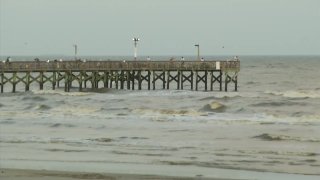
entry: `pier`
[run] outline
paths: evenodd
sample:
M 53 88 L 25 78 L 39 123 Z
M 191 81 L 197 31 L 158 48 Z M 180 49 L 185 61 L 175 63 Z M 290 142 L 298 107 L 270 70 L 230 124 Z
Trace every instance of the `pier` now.
M 32 83 L 38 84 L 40 90 L 43 90 L 45 84 L 50 84 L 52 89 L 63 87 L 66 92 L 69 92 L 71 88 L 78 88 L 79 92 L 86 88 L 90 88 L 95 89 L 102 88 L 109 88 L 133 90 L 138 90 L 145 89 L 149 90 L 162 89 L 182 89 L 210 91 L 228 91 L 230 84 L 233 90 L 238 91 L 238 73 L 240 70 L 240 61 L 217 61 L 213 60 L 199 61 L 109 61 L 86 61 L 75 60 L 71 61 L 24 61 L 0 62 L 0 79 L 1 93 L 3 93 L 6 86 L 12 86 L 12 92 L 16 92 L 18 83 L 24 85 L 25 91 L 29 91 Z

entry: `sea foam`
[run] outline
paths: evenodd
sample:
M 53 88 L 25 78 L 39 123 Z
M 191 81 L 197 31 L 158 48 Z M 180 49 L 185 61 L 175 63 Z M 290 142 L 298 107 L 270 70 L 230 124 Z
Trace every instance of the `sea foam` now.
M 293 91 L 282 91 L 284 92 L 278 91 L 265 91 L 266 94 L 268 94 L 280 96 L 292 98 L 320 98 L 320 91 L 314 90 L 297 90 Z

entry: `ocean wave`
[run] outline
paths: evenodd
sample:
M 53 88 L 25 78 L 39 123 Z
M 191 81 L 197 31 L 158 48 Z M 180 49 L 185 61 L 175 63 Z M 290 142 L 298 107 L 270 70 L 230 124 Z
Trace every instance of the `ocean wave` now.
M 238 150 L 238 153 L 248 155 L 261 155 L 259 156 L 263 155 L 267 156 L 272 155 L 289 156 L 293 156 L 298 157 L 296 156 L 311 157 L 315 157 L 320 155 L 319 153 L 311 152 L 300 152 L 288 151 L 284 151 L 278 150 L 280 151 L 272 150 Z
M 48 127 L 54 128 L 63 127 L 72 128 L 70 127 L 75 127 L 77 126 L 72 124 L 58 123 L 53 123 L 55 124 L 52 124 Z
M 0 120 L 0 124 L 8 124 L 6 125 L 11 124 L 15 124 L 16 122 L 12 120 L 8 119 L 4 120 Z
M 291 141 L 308 142 L 320 142 L 320 139 L 312 138 L 293 137 L 292 136 L 284 135 L 278 135 L 266 133 L 265 133 L 258 135 L 253 137 L 253 138 L 258 139 L 269 141 Z
M 47 99 L 43 97 L 39 96 L 25 96 L 27 97 L 23 97 L 22 100 L 25 101 L 33 101 L 40 102 L 48 100 Z
M 0 143 L 8 143 L 17 144 L 28 143 L 47 144 L 61 144 L 76 145 L 87 144 L 91 141 L 83 139 L 71 139 L 59 138 L 50 138 L 31 136 L 27 136 L 23 137 L 1 137 L 0 139 Z
M 93 94 L 89 92 L 66 92 L 59 90 L 36 90 L 32 91 L 33 94 L 40 95 L 48 95 L 46 94 L 53 95 L 69 96 L 85 96 Z
M 162 153 L 145 153 L 137 152 L 121 151 L 114 150 L 110 153 L 121 155 L 128 155 L 143 156 L 154 156 L 163 157 L 167 157 L 171 156 L 170 154 Z
M 72 149 L 62 149 L 52 148 L 50 149 L 45 149 L 46 151 L 53 152 L 87 152 L 90 150 L 86 150 Z
M 320 125 L 320 114 L 302 114 L 295 116 L 293 116 L 289 114 L 285 114 L 279 115 L 280 114 L 258 113 L 244 113 L 242 112 L 238 113 L 230 112 L 232 113 L 225 112 L 221 112 L 223 113 L 212 113 L 207 117 L 203 117 L 201 118 L 214 119 L 216 123 L 217 122 L 228 123 L 257 124 L 297 124 L 305 126 L 316 125 Z
M 56 112 L 59 114 L 67 114 L 79 116 L 84 115 L 90 115 L 88 114 L 94 115 L 91 113 L 96 113 L 101 111 L 101 108 L 99 107 L 93 107 L 82 105 L 84 106 L 58 106 L 52 109 L 53 113 Z
M 138 109 L 135 109 L 131 110 L 131 112 L 139 114 L 149 114 L 153 116 L 158 115 L 179 115 L 183 116 L 185 115 L 192 116 L 196 116 L 203 115 L 203 113 L 195 110 L 187 109 L 182 110 L 176 109 L 178 110 L 170 109 L 151 109 L 142 108 Z
M 292 98 L 320 98 L 320 91 L 314 90 L 298 90 L 294 91 L 283 91 L 285 92 L 277 91 L 265 91 L 266 94 L 268 94 L 280 96 Z
M 213 112 L 225 112 L 225 111 L 227 107 L 228 106 L 226 106 L 223 104 L 219 102 L 212 102 L 212 103 L 205 105 L 202 109 L 201 107 L 200 111 Z
M 43 104 L 39 104 L 41 105 L 37 105 L 34 109 L 37 110 L 49 110 L 52 108 L 50 106 Z
M 214 100 L 219 99 L 224 100 L 228 100 L 237 98 L 241 98 L 241 96 L 239 95 L 233 95 L 229 96 L 212 96 L 199 99 L 199 101 Z
M 282 106 L 290 106 L 297 105 L 297 104 L 301 105 L 301 103 L 292 102 L 288 101 L 276 101 L 272 102 L 263 102 L 252 104 L 249 106 L 258 107 L 273 107 L 277 106 L 275 107 Z
M 124 107 L 108 107 L 110 108 L 106 107 L 102 107 L 98 110 L 103 112 L 108 111 L 128 111 L 129 109 L 130 108 Z
M 87 139 L 91 141 L 92 141 L 105 143 L 114 141 L 114 139 L 110 138 L 97 138 L 93 139 Z

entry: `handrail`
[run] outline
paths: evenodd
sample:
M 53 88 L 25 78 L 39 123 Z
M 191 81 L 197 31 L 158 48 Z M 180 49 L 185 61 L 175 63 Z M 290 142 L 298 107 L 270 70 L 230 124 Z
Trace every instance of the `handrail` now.
M 226 71 L 230 70 L 235 71 L 240 71 L 240 61 L 85 61 L 87 62 L 79 61 L 52 61 L 48 62 L 44 61 L 15 61 L 11 62 L 0 62 L 0 72 L 10 72 L 43 71 L 101 71 L 124 70 L 151 70 L 149 71 L 157 70 L 173 71 L 182 70 L 219 70 Z M 216 69 L 217 62 L 221 63 L 220 64 L 220 69 Z

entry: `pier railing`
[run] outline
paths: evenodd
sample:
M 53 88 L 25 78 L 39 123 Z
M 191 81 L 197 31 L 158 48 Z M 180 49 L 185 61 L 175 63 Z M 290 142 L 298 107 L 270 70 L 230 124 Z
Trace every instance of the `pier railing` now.
M 240 71 L 240 61 L 85 61 L 52 61 L 48 62 L 44 61 L 16 61 L 12 62 L 0 62 L 0 71 L 5 72 L 13 72 L 44 71 L 48 72 L 59 71 L 95 71 L 124 70 L 142 70 L 157 71 L 161 70 L 168 71 L 172 70 L 173 71 L 181 70 L 186 71 L 190 70 L 191 71 L 202 70 L 207 71 L 211 70 L 234 71 Z

